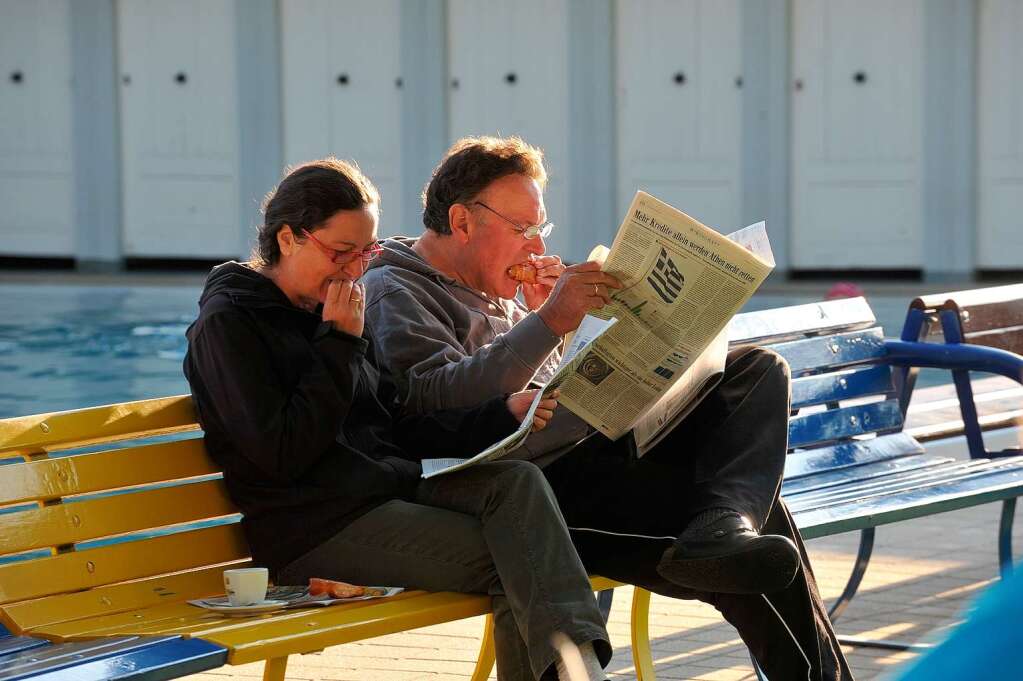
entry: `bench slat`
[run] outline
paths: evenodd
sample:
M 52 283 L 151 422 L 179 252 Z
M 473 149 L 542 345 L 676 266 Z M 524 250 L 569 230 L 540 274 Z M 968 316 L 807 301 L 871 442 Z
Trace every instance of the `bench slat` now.
M 966 343 L 996 348 L 1023 355 L 1023 326 L 1013 326 L 995 331 L 987 331 L 965 334 L 964 339 Z
M 786 457 L 784 480 L 789 481 L 805 476 L 816 474 L 822 471 L 839 470 L 871 463 L 924 453 L 924 448 L 914 438 L 903 432 L 899 432 L 870 439 L 846 442 L 806 451 L 799 451 L 791 453 Z
M 974 480 L 980 480 L 1009 471 L 1023 472 L 1023 463 L 1004 460 L 956 460 L 939 466 L 919 471 L 907 471 L 875 481 L 863 483 L 854 483 L 818 494 L 801 495 L 793 499 L 791 505 L 800 511 L 824 509 L 849 503 L 859 503 L 878 498 L 892 498 L 937 486 L 962 484 Z
M 43 658 L 28 654 L 21 660 L 13 660 L 10 668 L 0 667 L 0 675 L 7 681 L 18 681 L 23 679 L 65 681 L 99 681 L 113 678 L 154 679 L 175 678 L 219 667 L 226 663 L 227 652 L 224 648 L 198 639 L 192 640 L 175 637 L 152 639 L 113 639 L 48 646 L 54 653 Z
M 797 378 L 792 381 L 792 408 L 797 409 L 832 402 L 873 395 L 892 393 L 894 389 L 890 368 L 886 366 L 878 366 L 846 372 L 814 375 Z
M 877 359 L 885 355 L 884 339 L 880 328 L 789 342 L 769 346 L 787 360 L 794 377 L 806 372 L 840 367 Z
M 805 447 L 819 443 L 837 441 L 880 431 L 899 429 L 904 421 L 897 399 L 839 408 L 791 418 L 789 422 L 789 447 L 794 448 Z
M 251 562 L 247 560 L 229 565 L 221 565 L 173 575 L 163 575 L 133 582 L 102 587 L 92 590 L 53 596 L 45 599 L 29 600 L 5 605 L 0 613 L 5 623 L 17 631 L 28 632 L 66 622 L 111 615 L 154 606 L 171 601 L 199 598 L 222 594 L 224 590 L 222 574 L 224 569 L 250 566 Z
M 48 644 L 46 641 L 28 636 L 13 636 L 8 634 L 4 636 L 0 637 L 0 664 L 4 661 L 5 657 L 22 651 L 40 647 Z
M 33 500 L 47 501 L 70 495 L 213 474 L 220 471 L 205 452 L 202 438 L 185 440 L 33 461 L 0 466 L 0 505 Z
M 906 492 L 846 503 L 828 508 L 805 511 L 794 515 L 804 537 L 808 539 L 931 515 L 935 513 L 960 509 L 1019 496 L 1023 493 L 1023 470 L 1014 469 L 965 480 L 958 480 L 949 484 L 929 486 Z
M 755 344 L 775 343 L 811 335 L 866 328 L 875 325 L 875 317 L 864 297 L 784 307 L 735 315 L 728 325 L 728 336 L 730 344 Z
M 1007 285 L 933 294 L 919 297 L 911 301 L 911 308 L 925 310 L 935 310 L 951 299 L 956 301 L 959 305 L 966 308 L 983 305 L 996 304 L 1023 298 L 1023 284 L 1010 284 Z
M 0 603 L 75 591 L 137 578 L 168 573 L 248 558 L 249 551 L 238 522 L 224 525 L 118 544 L 101 548 L 67 553 L 20 563 L 0 565 Z
M 1 551 L 14 553 L 42 547 L 67 545 L 97 538 L 236 514 L 237 508 L 230 499 L 223 480 L 212 480 L 109 496 L 48 506 L 25 512 L 0 515 L 0 535 L 5 537 Z
M 841 486 L 858 482 L 865 482 L 903 471 L 916 470 L 940 465 L 955 460 L 950 457 L 941 458 L 928 455 L 916 455 L 887 460 L 857 466 L 826 471 L 792 480 L 787 479 L 783 482 L 782 493 L 788 499 L 794 499 L 805 493 Z
M 190 395 L 177 396 L 35 415 L 0 420 L 0 457 L 18 455 L 22 453 L 54 450 L 112 441 L 123 438 L 195 430 L 199 427 Z

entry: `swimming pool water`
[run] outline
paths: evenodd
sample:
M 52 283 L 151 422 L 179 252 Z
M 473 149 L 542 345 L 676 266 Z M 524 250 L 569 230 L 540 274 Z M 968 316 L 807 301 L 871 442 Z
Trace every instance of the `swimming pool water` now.
M 137 286 L 133 287 L 7 284 L 0 287 L 0 418 L 187 393 L 189 388 L 180 370 L 186 347 L 184 332 L 197 313 L 198 286 Z M 908 300 L 877 298 L 870 301 L 888 336 L 898 335 Z M 812 302 L 809 297 L 755 296 L 746 307 L 747 311 Z M 944 382 L 942 376 L 930 380 Z

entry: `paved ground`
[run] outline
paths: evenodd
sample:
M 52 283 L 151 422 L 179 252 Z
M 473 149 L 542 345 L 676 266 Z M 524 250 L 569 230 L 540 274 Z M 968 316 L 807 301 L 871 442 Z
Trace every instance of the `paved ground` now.
M 998 577 L 996 536 L 1001 506 L 996 504 L 878 528 L 873 559 L 857 597 L 837 623 L 841 635 L 917 642 L 935 638 L 957 622 L 970 599 Z M 318 654 L 291 657 L 288 679 L 356 681 L 452 681 L 469 679 L 474 663 L 483 619 L 478 618 L 333 648 Z M 721 681 L 755 679 L 745 649 L 734 631 L 712 607 L 700 603 L 655 597 L 651 605 L 651 638 L 658 678 Z M 856 554 L 858 533 L 809 541 L 810 555 L 825 599 L 830 602 L 841 592 Z M 629 612 L 631 588 L 617 589 L 609 627 L 616 653 L 607 671 L 616 680 L 636 679 L 629 644 Z M 851 647 L 846 651 L 858 680 L 876 679 L 914 656 L 910 653 Z M 954 418 L 956 411 L 943 408 L 953 395 L 950 385 L 920 391 L 910 415 L 910 425 L 922 432 L 934 421 Z M 984 390 L 991 399 L 980 402 L 981 412 L 1018 410 L 1023 402 L 1020 391 L 1001 379 L 988 379 Z M 261 678 L 262 664 L 226 668 L 190 677 L 196 681 L 221 681 L 227 677 L 240 679 Z M 930 444 L 933 452 L 961 456 L 962 446 Z M 995 441 L 998 447 L 1012 446 L 1017 435 L 1011 433 Z M 1014 546 L 1023 546 L 1023 521 L 1014 531 Z M 924 401 L 938 408 L 928 410 Z

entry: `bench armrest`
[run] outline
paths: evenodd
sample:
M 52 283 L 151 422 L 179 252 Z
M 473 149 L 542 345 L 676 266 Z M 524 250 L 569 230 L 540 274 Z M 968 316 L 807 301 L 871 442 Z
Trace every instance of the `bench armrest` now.
M 892 340 L 885 340 L 885 362 L 895 366 L 954 370 L 981 371 L 1001 375 L 1023 384 L 1023 357 L 1014 353 L 999 349 L 980 346 L 960 344 L 941 344 Z

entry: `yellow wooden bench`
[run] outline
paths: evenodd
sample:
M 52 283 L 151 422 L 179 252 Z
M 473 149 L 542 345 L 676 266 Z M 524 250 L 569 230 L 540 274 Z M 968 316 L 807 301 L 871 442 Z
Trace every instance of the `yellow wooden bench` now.
M 187 600 L 223 593 L 222 570 L 248 564 L 249 551 L 238 523 L 240 516 L 228 496 L 218 469 L 205 451 L 190 396 L 179 396 L 2 420 L 0 429 L 0 620 L 15 633 L 61 642 L 128 636 L 197 638 L 225 648 L 229 665 L 265 660 L 264 679 L 284 679 L 288 655 L 469 617 L 488 615 L 473 680 L 487 679 L 494 663 L 490 598 L 482 595 L 409 591 L 391 598 L 324 608 L 291 610 L 244 618 L 230 618 L 186 604 Z M 636 588 L 633 603 L 632 642 L 637 674 L 641 679 L 654 679 L 647 629 L 649 592 Z M 595 591 L 620 585 L 610 580 L 593 577 Z

